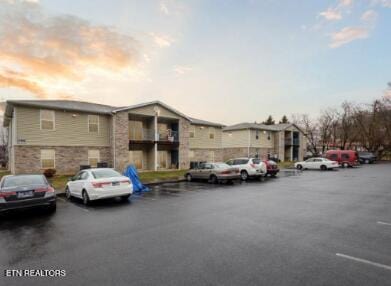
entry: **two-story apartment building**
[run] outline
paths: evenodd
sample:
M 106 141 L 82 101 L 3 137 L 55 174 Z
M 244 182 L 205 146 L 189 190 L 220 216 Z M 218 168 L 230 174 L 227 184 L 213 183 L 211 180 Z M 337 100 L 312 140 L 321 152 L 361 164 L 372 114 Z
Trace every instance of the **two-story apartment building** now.
M 302 160 L 305 153 L 306 143 L 304 133 L 299 127 L 294 124 L 282 124 L 268 125 L 256 123 L 241 123 L 235 125 L 224 127 L 222 134 L 222 142 L 223 156 L 224 160 L 237 157 L 261 157 L 259 158 L 276 157 L 282 161 L 293 161 Z
M 203 161 L 214 162 L 220 162 L 223 160 L 222 139 L 222 130 L 224 125 L 194 118 L 190 118 L 191 122 L 189 132 L 189 160 L 197 162 Z
M 42 171 L 49 168 L 55 168 L 59 174 L 70 174 L 76 172 L 83 165 L 97 166 L 98 162 L 104 162 L 121 171 L 130 163 L 135 164 L 139 169 L 152 170 L 178 168 L 189 168 L 189 133 L 190 119 L 186 116 L 161 102 L 157 101 L 136 105 L 121 108 L 84 102 L 63 100 L 20 100 L 8 101 L 5 109 L 4 124 L 9 129 L 9 150 L 10 158 L 9 162 L 12 173 L 29 173 Z
M 81 165 L 89 165 L 94 167 L 103 162 L 122 172 L 128 164 L 133 164 L 140 170 L 187 169 L 192 161 L 222 161 L 236 157 L 258 156 L 264 158 L 268 156 L 278 157 L 281 161 L 302 160 L 306 145 L 303 132 L 295 124 L 284 124 L 268 125 L 253 123 L 243 123 L 226 127 L 221 124 L 189 117 L 161 102 L 156 101 L 124 107 L 116 107 L 85 102 L 62 100 L 7 100 L 4 116 L 4 126 L 8 128 L 9 136 L 8 148 L 9 152 L 9 165 L 12 173 L 30 173 L 41 172 L 46 169 L 55 168 L 58 174 L 72 174 L 79 170 Z

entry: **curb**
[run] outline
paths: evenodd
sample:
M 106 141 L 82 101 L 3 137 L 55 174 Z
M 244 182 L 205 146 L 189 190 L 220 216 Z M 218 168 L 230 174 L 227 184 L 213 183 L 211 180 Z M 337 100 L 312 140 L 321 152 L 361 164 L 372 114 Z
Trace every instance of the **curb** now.
M 186 181 L 187 180 L 183 178 L 183 179 L 168 180 L 158 181 L 156 182 L 142 183 L 146 186 L 154 186 L 166 183 L 177 183 Z M 56 196 L 63 197 L 65 197 L 65 191 L 60 191 L 56 190 Z
M 183 179 L 169 180 L 158 181 L 156 182 L 142 183 L 146 186 L 153 186 L 162 184 L 167 183 L 174 183 L 183 182 L 187 180 L 184 178 Z

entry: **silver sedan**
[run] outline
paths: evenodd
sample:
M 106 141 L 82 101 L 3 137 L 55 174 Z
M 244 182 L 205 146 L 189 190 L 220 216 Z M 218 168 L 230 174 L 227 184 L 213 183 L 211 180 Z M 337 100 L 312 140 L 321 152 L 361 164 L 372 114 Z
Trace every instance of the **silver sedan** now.
M 185 175 L 186 181 L 191 181 L 194 179 L 206 180 L 212 183 L 217 183 L 221 181 L 228 182 L 235 180 L 240 180 L 240 173 L 238 168 L 232 167 L 224 163 L 203 163 L 194 169 L 190 169 Z

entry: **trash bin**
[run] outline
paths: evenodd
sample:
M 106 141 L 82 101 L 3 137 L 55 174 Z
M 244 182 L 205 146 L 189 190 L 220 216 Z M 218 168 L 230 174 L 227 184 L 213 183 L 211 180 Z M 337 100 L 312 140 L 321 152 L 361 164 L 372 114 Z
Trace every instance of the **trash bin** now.
M 98 162 L 97 164 L 97 168 L 108 168 L 108 163 L 106 162 Z
M 80 170 L 90 169 L 92 167 L 89 165 L 80 165 Z

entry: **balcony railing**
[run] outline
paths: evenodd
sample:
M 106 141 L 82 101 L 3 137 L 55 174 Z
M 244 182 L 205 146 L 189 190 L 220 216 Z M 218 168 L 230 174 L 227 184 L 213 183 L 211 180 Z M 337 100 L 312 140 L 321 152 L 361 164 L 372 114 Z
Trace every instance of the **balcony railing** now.
M 179 140 L 178 132 L 176 131 L 168 130 L 164 130 L 166 131 L 159 131 L 158 135 L 158 141 L 173 142 L 178 142 Z
M 152 129 L 147 129 L 143 128 L 142 130 L 133 130 L 132 135 L 133 136 L 129 136 L 129 140 L 136 141 L 154 141 L 154 130 Z

